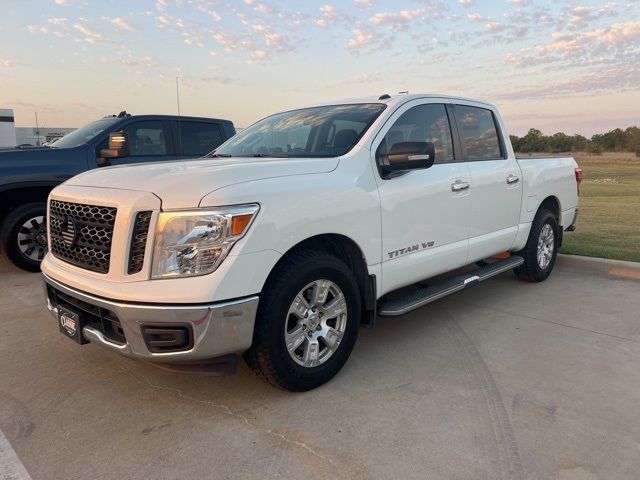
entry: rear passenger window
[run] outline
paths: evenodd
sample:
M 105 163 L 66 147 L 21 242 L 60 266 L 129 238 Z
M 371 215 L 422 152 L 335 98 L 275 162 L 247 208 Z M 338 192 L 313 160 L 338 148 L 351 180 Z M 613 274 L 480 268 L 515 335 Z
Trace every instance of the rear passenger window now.
M 460 105 L 456 105 L 455 110 L 459 126 L 462 130 L 462 136 L 465 147 L 468 160 L 498 159 L 502 157 L 498 135 L 492 111 L 482 108 Z
M 396 143 L 413 141 L 428 142 L 434 143 L 436 152 L 435 163 L 446 163 L 454 161 L 454 152 L 449 121 L 444 104 L 427 104 L 417 106 L 412 108 L 400 116 L 389 131 L 380 146 L 380 151 L 388 153 L 389 149 Z
M 129 124 L 122 130 L 127 134 L 129 145 L 129 152 L 130 156 L 156 156 L 167 155 L 167 150 L 166 139 L 163 122 L 161 121 L 142 121 Z
M 222 142 L 222 137 L 220 129 L 217 124 L 200 122 L 184 121 L 180 121 L 180 126 L 182 149 L 183 155 L 190 156 L 204 156 L 219 146 Z

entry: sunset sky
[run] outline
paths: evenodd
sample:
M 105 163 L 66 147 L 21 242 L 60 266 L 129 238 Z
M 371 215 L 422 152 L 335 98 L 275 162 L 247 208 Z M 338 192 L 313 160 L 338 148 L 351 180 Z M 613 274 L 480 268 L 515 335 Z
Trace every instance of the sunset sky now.
M 549 133 L 560 131 L 589 135 L 616 127 L 640 125 L 640 3 L 634 0 L 617 2 L 517 0 L 400 1 L 352 0 L 330 1 L 218 0 L 0 0 L 0 108 L 14 108 L 18 126 L 33 126 L 34 111 L 38 112 L 40 126 L 73 127 L 124 109 L 135 114 L 176 112 L 175 76 L 181 77 L 181 114 L 230 118 L 241 128 L 272 112 L 322 101 L 403 91 L 450 94 L 482 99 L 499 105 L 511 133 L 522 134 L 532 126 Z

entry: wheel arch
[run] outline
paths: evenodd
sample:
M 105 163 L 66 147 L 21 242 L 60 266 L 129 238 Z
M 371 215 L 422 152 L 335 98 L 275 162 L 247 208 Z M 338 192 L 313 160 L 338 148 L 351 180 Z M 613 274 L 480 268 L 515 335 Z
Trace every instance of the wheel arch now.
M 552 212 L 556 217 L 559 223 L 561 219 L 561 207 L 559 199 L 555 195 L 550 195 L 543 200 L 538 208 L 538 211 L 544 208 Z
M 8 212 L 21 205 L 34 202 L 46 202 L 49 194 L 56 184 L 33 182 L 35 183 L 7 185 L 0 190 L 0 218 L 3 218 Z
M 344 235 L 335 233 L 327 233 L 312 236 L 297 243 L 287 250 L 273 267 L 266 280 L 263 288 L 270 284 L 270 278 L 280 263 L 290 256 L 300 251 L 309 250 L 323 251 L 335 256 L 344 262 L 354 273 L 360 291 L 362 308 L 361 324 L 368 327 L 372 327 L 374 323 L 376 314 L 376 284 L 375 275 L 371 275 L 368 269 L 365 255 L 359 245 L 352 239 Z
M 563 229 L 561 224 L 562 218 L 561 211 L 561 205 L 559 200 L 555 195 L 550 195 L 545 198 L 540 204 L 536 212 L 536 215 L 543 209 L 550 211 L 555 217 L 558 225 L 558 229 L 557 233 L 558 237 L 558 249 L 562 247 L 563 237 Z

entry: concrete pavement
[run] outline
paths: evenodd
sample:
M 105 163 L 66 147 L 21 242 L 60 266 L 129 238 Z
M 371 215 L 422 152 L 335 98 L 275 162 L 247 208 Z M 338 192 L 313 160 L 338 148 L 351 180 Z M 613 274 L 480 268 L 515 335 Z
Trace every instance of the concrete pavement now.
M 562 258 L 551 278 L 542 284 L 527 284 L 507 274 L 396 319 L 380 319 L 373 330 L 361 329 L 356 348 L 345 368 L 332 382 L 310 393 L 294 394 L 273 389 L 241 364 L 235 377 L 176 376 L 89 345 L 81 347 L 58 333 L 56 324 L 43 309 L 39 276 L 20 271 L 2 262 L 0 269 L 0 428 L 33 479 L 172 479 L 183 478 L 246 479 L 352 478 L 357 479 L 638 479 L 640 460 L 640 282 L 609 274 L 609 270 L 590 269 Z

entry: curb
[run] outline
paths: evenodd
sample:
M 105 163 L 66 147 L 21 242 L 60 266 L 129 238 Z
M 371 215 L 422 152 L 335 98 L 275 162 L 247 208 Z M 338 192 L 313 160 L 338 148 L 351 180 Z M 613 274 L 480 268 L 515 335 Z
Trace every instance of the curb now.
M 611 276 L 640 281 L 640 263 L 634 262 L 608 259 L 593 257 L 588 257 L 576 255 L 558 254 L 557 261 L 560 266 L 571 269 L 588 271 L 594 273 L 598 273 Z

